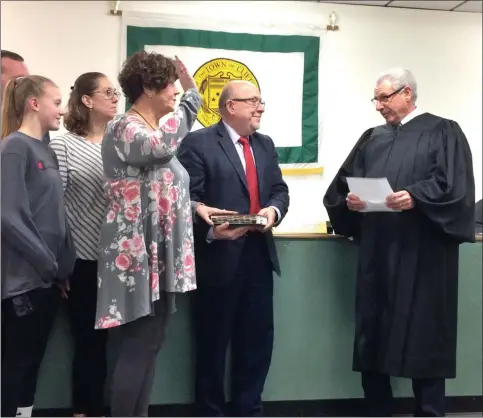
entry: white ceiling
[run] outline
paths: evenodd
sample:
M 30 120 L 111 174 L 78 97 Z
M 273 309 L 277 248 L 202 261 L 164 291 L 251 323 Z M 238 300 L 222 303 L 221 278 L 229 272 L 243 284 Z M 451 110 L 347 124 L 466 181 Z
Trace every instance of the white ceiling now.
M 482 7 L 483 1 L 479 0 L 470 0 L 465 1 L 457 0 L 453 1 L 447 0 L 422 1 L 400 0 L 345 0 L 316 0 L 320 2 L 331 3 L 353 4 L 358 5 L 366 5 L 386 7 L 407 8 L 415 9 L 438 10 L 461 12 L 483 13 Z

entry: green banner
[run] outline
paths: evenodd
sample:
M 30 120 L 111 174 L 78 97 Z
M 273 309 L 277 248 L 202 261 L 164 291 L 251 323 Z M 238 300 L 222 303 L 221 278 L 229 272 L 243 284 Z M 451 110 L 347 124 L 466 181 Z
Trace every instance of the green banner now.
M 248 79 L 258 86 L 267 105 L 267 110 L 261 121 L 269 120 L 269 126 L 263 125 L 263 132 L 271 136 L 276 144 L 281 164 L 316 163 L 318 159 L 319 134 L 318 129 L 318 86 L 320 37 L 289 35 L 267 35 L 153 27 L 143 27 L 127 26 L 127 56 L 141 50 L 155 50 L 162 53 L 170 47 L 176 47 L 182 51 L 180 55 L 185 63 L 192 62 L 196 64 L 186 65 L 194 72 L 194 77 L 202 93 L 204 105 L 198 116 L 198 120 L 203 127 L 217 122 L 219 118 L 217 111 L 217 96 L 224 83 L 231 79 Z M 281 140 L 284 145 L 289 141 L 291 145 L 279 146 Z M 269 111 L 276 108 L 273 112 L 268 116 Z

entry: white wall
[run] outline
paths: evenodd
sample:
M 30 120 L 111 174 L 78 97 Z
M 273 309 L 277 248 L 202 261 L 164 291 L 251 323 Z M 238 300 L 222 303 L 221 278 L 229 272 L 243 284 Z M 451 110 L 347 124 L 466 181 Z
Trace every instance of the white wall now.
M 339 17 L 340 30 L 324 37 L 321 66 L 320 93 L 324 99 L 320 111 L 323 140 L 319 159 L 325 170 L 323 177 L 288 178 L 292 200 L 290 216 L 307 212 L 307 205 L 317 204 L 321 207 L 312 211 L 326 214 L 321 202 L 324 192 L 345 157 L 364 130 L 383 121 L 370 102 L 377 73 L 389 67 L 403 66 L 413 71 L 419 84 L 419 106 L 425 110 L 458 121 L 466 134 L 473 152 L 477 199 L 482 197 L 482 22 L 480 14 L 400 9 L 305 2 L 225 1 L 199 2 L 177 1 L 121 1 L 121 9 L 147 12 L 197 16 L 201 19 L 221 19 L 260 22 L 296 22 L 300 25 L 326 26 L 330 12 L 335 11 Z M 121 23 L 119 17 L 108 15 L 110 1 L 10 1 L 1 3 L 1 31 L 2 47 L 22 54 L 29 64 L 31 72 L 46 75 L 58 83 L 66 97 L 76 77 L 85 71 L 102 71 L 115 81 L 120 60 Z

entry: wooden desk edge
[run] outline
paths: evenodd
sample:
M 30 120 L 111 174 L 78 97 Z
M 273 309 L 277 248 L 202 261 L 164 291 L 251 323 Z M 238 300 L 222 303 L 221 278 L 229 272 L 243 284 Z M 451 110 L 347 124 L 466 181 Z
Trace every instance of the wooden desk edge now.
M 274 233 L 274 238 L 293 239 L 349 239 L 343 236 L 331 234 L 315 233 Z
M 274 238 L 291 239 L 349 239 L 343 236 L 331 234 L 313 233 L 274 233 Z M 475 236 L 476 242 L 483 242 L 483 236 L 480 235 Z

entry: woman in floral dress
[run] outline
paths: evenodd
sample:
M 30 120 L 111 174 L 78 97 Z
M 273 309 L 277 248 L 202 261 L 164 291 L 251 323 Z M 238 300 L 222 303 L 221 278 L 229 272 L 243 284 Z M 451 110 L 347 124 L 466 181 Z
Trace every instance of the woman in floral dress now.
M 110 404 L 112 416 L 147 416 L 156 365 L 156 356 L 163 342 L 167 318 L 175 310 L 174 295 L 196 289 L 192 219 L 192 210 L 196 211 L 198 204 L 189 202 L 189 176 L 175 156 L 180 143 L 194 124 L 201 101 L 194 81 L 178 58 L 171 60 L 159 54 L 142 52 L 134 54 L 126 60 L 118 78 L 124 94 L 132 105 L 128 112 L 113 119 L 107 126 L 102 145 L 102 153 L 106 182 L 105 186 L 108 208 L 100 233 L 100 244 L 96 328 L 120 327 L 120 352 L 114 371 Z M 184 91 L 179 106 L 175 111 L 176 96 L 180 93 L 174 83 L 178 78 Z M 159 128 L 159 119 L 174 111 L 173 115 Z

